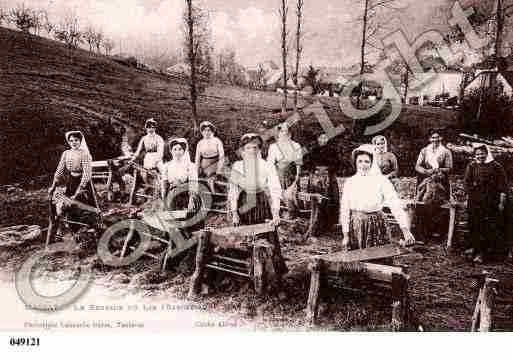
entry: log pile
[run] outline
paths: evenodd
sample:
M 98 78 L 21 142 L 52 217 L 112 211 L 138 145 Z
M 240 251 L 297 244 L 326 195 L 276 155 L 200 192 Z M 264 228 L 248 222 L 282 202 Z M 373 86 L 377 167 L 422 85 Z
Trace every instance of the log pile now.
M 501 139 L 489 140 L 483 138 L 476 135 L 460 134 L 460 137 L 465 140 L 458 144 L 450 143 L 447 144 L 447 148 L 456 153 L 460 153 L 470 155 L 472 155 L 473 150 L 472 143 L 482 143 L 487 145 L 490 150 L 494 155 L 499 154 L 513 154 L 513 137 L 502 137 Z

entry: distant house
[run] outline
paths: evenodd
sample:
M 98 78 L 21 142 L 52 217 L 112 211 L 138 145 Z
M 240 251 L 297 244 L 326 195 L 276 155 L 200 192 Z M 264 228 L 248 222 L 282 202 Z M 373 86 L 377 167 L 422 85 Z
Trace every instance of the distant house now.
M 462 72 L 454 71 L 444 71 L 446 72 L 432 73 L 417 73 L 413 75 L 410 74 L 410 78 L 406 100 L 404 99 L 407 104 L 414 104 L 422 106 L 428 102 L 433 101 L 438 98 L 444 98 L 459 97 L 461 93 L 461 87 L 464 74 Z M 404 90 L 404 83 L 401 90 L 402 91 L 401 96 L 403 96 Z
M 265 83 L 268 88 L 274 89 L 283 88 L 283 71 L 280 69 L 267 74 L 264 78 Z M 293 80 L 291 76 L 293 72 L 292 69 L 287 69 L 287 89 L 295 89 L 296 87 Z M 301 87 L 305 80 L 300 76 L 298 80 L 299 87 Z
M 264 71 L 265 72 L 267 73 L 272 72 L 276 70 L 279 70 L 279 66 L 276 65 L 273 61 L 269 60 L 260 64 L 260 65 Z M 257 67 L 258 69 L 258 66 Z
M 167 67 L 166 72 L 167 72 L 174 75 L 184 75 L 189 76 L 190 74 L 190 68 L 189 64 L 185 63 L 178 63 L 168 68 Z
M 500 72 L 496 70 L 485 70 L 479 72 L 469 83 L 465 88 L 464 93 L 466 95 L 473 90 L 484 88 L 489 88 L 491 84 L 493 78 L 496 78 L 497 83 L 501 85 L 502 88 L 505 95 L 511 97 L 513 96 L 513 71 L 502 71 Z

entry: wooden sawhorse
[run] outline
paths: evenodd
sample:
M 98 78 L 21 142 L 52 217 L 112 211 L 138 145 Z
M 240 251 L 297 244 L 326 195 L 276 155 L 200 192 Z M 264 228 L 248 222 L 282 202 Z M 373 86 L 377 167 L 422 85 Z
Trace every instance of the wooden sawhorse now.
M 364 284 L 366 291 L 392 297 L 392 319 L 391 323 L 394 330 L 402 330 L 410 320 L 410 314 L 408 290 L 408 277 L 403 268 L 394 266 L 364 262 L 360 260 L 388 258 L 408 253 L 410 252 L 395 244 L 389 244 L 384 246 L 365 249 L 334 253 L 315 257 L 309 264 L 311 275 L 309 295 L 306 311 L 306 326 L 314 327 L 318 318 L 320 295 L 320 289 L 327 286 L 328 279 L 352 278 L 357 277 L 360 284 Z
M 275 226 L 266 223 L 260 224 L 199 231 L 194 234 L 198 239 L 196 258 L 196 267 L 192 279 L 188 295 L 189 299 L 195 299 L 199 294 L 206 269 L 215 270 L 246 278 L 253 283 L 257 295 L 263 295 L 274 290 L 279 290 L 281 283 L 281 278 L 285 264 L 282 259 L 278 240 L 270 240 L 258 237 L 269 235 L 273 236 L 276 230 Z M 237 253 L 242 255 L 237 257 L 231 253 Z

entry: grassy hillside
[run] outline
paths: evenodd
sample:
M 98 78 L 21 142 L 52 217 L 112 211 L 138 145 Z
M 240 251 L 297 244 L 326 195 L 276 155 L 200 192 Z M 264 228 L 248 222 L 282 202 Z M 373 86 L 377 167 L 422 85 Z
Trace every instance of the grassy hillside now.
M 113 115 L 135 135 L 141 135 L 143 121 L 150 116 L 156 118 L 160 124 L 159 132 L 165 137 L 175 135 L 190 136 L 192 127 L 187 85 L 183 80 L 127 67 L 117 63 L 106 57 L 78 49 L 70 50 L 61 43 L 0 27 L 0 117 L 0 183 L 14 182 L 53 172 L 61 152 L 66 147 L 63 135 L 65 131 L 78 128 L 84 131 L 94 159 L 103 159 L 117 155 L 117 148 L 102 128 Z M 262 129 L 263 120 L 279 119 L 277 112 L 281 103 L 281 96 L 275 93 L 256 91 L 224 86 L 212 86 L 200 95 L 198 106 L 200 120 L 209 119 L 217 125 L 230 157 L 234 158 L 238 137 L 245 131 Z M 403 142 L 419 136 L 419 143 L 406 141 L 406 154 L 417 150 L 424 142 L 423 131 L 435 122 L 437 127 L 445 127 L 454 122 L 454 113 L 438 110 L 414 109 L 406 107 L 403 111 L 398 122 L 386 132 L 392 136 L 392 149 L 400 150 Z M 299 142 L 315 139 L 322 128 L 311 119 L 303 122 L 296 131 Z M 335 99 L 322 98 L 325 109 L 335 123 L 343 122 L 348 128 L 352 121 L 342 114 Z M 300 106 L 311 103 L 314 99 L 301 99 Z M 347 147 L 347 142 L 339 142 L 339 146 Z M 189 137 L 193 143 L 197 140 Z
M 0 140 L 1 150 L 0 171 L 0 182 L 19 180 L 26 175 L 42 174 L 54 170 L 60 152 L 64 147 L 63 132 L 73 128 L 79 128 L 90 134 L 87 138 L 94 158 L 100 159 L 112 154 L 101 144 L 107 140 L 96 134 L 94 129 L 106 122 L 111 115 L 118 114 L 123 122 L 139 130 L 147 117 L 155 117 L 161 125 L 160 133 L 165 136 L 186 134 L 191 127 L 187 85 L 183 81 L 154 73 L 145 72 L 123 66 L 106 57 L 78 49 L 72 50 L 57 42 L 0 27 L 0 118 L 2 130 Z M 254 128 L 265 115 L 272 112 L 272 107 L 279 105 L 279 98 L 272 94 L 263 101 L 246 101 L 230 100 L 228 92 L 224 97 L 217 95 L 215 89 L 200 96 L 198 107 L 201 119 L 209 119 L 222 127 L 230 127 L 225 136 L 232 137 L 248 128 Z

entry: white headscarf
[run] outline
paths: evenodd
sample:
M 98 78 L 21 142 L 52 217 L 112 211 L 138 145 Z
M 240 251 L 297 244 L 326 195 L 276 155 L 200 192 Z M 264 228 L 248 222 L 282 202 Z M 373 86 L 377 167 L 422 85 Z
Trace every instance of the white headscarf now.
M 65 133 L 65 138 L 67 142 L 69 142 L 68 139 L 69 135 L 74 134 L 80 134 L 82 137 L 81 143 L 79 149 L 85 152 L 89 155 L 90 155 L 90 152 L 86 142 L 85 137 L 81 131 L 75 130 L 73 131 L 69 131 Z
M 371 169 L 371 173 L 375 175 L 382 175 L 381 169 L 380 169 L 378 161 L 380 156 L 385 153 L 388 152 L 388 143 L 386 137 L 382 135 L 379 135 L 372 138 L 372 144 L 374 147 L 374 154 L 373 161 Z M 384 142 L 384 149 L 383 153 L 378 153 L 378 148 L 376 143 L 382 139 Z
M 171 138 L 169 141 L 170 147 L 169 145 L 169 150 L 170 152 L 172 148 L 171 143 L 175 142 L 185 144 L 185 152 L 182 158 L 182 162 L 183 161 L 191 163 L 191 162 L 188 143 L 187 139 L 183 138 Z M 176 160 L 174 157 L 170 160 L 174 161 Z
M 384 145 L 384 153 L 388 152 L 388 142 L 385 136 L 381 135 L 376 135 L 378 136 L 373 137 L 371 143 L 376 146 L 376 151 L 377 149 L 377 143 L 379 140 L 383 140 L 385 144 Z
M 372 157 L 372 163 L 371 167 L 369 171 L 369 174 L 374 175 L 382 175 L 381 171 L 379 168 L 379 166 L 375 166 L 376 160 L 376 146 L 371 144 L 363 144 L 353 150 L 351 156 L 352 162 L 356 169 L 355 159 L 356 152 L 360 151 L 365 152 L 371 155 Z

